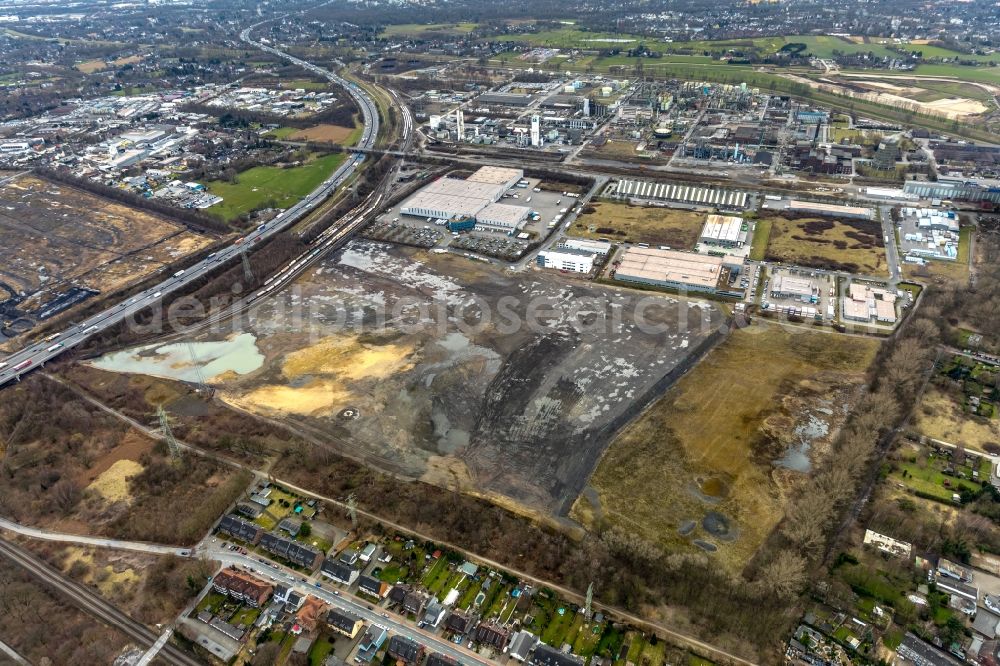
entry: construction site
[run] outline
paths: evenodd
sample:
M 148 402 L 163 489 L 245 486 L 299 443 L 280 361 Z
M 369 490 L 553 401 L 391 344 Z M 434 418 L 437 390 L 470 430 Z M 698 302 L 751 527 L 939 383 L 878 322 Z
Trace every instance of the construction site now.
M 354 241 L 338 256 L 326 260 L 284 291 L 254 307 L 241 334 L 218 341 L 219 347 L 198 346 L 196 360 L 173 348 L 130 350 L 96 362 L 102 369 L 167 376 L 209 384 L 230 407 L 279 421 L 308 437 L 330 443 L 344 454 L 384 470 L 489 497 L 502 504 L 551 515 L 566 514 L 614 433 L 666 388 L 720 337 L 724 313 L 713 304 L 665 297 L 640 305 L 642 294 L 571 281 L 554 271 L 515 275 L 487 264 L 368 241 Z M 201 367 L 178 378 L 179 369 Z

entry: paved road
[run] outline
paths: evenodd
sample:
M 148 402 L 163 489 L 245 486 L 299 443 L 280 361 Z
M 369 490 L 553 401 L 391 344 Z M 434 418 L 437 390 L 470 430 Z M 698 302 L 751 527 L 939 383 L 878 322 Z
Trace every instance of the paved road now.
M 109 548 L 161 555 L 170 555 L 187 556 L 191 553 L 189 548 L 141 542 L 137 542 L 53 532 L 19 524 L 4 518 L 0 518 L 0 528 L 28 537 L 41 540 L 72 543 L 80 545 Z
M 0 358 L 0 386 L 19 379 L 23 375 L 79 345 L 91 336 L 119 323 L 143 309 L 160 301 L 164 295 L 177 291 L 213 272 L 248 248 L 283 231 L 303 218 L 321 203 L 353 174 L 366 157 L 362 152 L 352 154 L 333 174 L 311 193 L 273 220 L 248 234 L 232 245 L 211 254 L 203 260 L 184 270 L 178 271 L 158 284 L 147 289 L 86 319 L 4 358 Z M 249 34 L 259 23 L 244 30 L 239 37 L 245 42 L 290 61 L 345 88 L 362 109 L 365 130 L 357 147 L 363 149 L 373 148 L 379 133 L 379 119 L 376 105 L 367 92 L 358 86 L 329 71 L 301 60 L 250 38 Z M 413 127 L 412 120 L 405 114 L 403 126 Z
M 332 590 L 330 586 L 316 587 L 316 577 L 306 578 L 300 573 L 295 573 L 271 562 L 264 561 L 258 556 L 242 555 L 210 544 L 203 552 L 209 558 L 220 561 L 226 566 L 234 565 L 250 569 L 252 573 L 292 587 L 301 592 L 311 594 L 332 606 L 360 617 L 366 622 L 383 626 L 391 633 L 401 635 L 426 646 L 429 651 L 441 653 L 456 660 L 465 666 L 492 666 L 497 663 L 459 645 L 440 638 L 409 623 L 407 619 L 392 613 L 385 612 L 377 606 L 348 594 Z
M 142 646 L 153 647 L 160 638 L 154 631 L 135 620 L 83 586 L 67 579 L 59 572 L 36 556 L 22 548 L 0 538 L 0 555 L 22 567 L 35 577 L 41 580 L 57 593 L 65 597 L 74 605 L 105 623 L 119 630 Z M 166 662 L 180 666 L 202 666 L 201 662 L 171 644 L 165 644 L 157 655 Z

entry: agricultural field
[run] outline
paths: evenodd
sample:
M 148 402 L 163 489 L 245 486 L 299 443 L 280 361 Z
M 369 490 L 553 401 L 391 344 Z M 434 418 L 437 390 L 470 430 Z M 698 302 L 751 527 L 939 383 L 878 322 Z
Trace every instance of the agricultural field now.
M 808 267 L 842 271 L 870 275 L 883 275 L 888 273 L 881 227 L 878 222 L 856 219 L 836 219 L 821 217 L 803 217 L 796 219 L 774 215 L 761 218 L 757 223 L 761 234 L 768 233 L 764 259 Z
M 52 183 L 27 174 L 0 187 L 0 292 L 19 294 L 19 309 L 26 312 L 34 311 L 75 285 L 106 293 L 124 287 L 209 244 L 211 239 L 188 231 L 182 224 L 61 184 Z
M 637 206 L 626 203 L 600 201 L 588 205 L 582 214 L 578 216 L 569 232 L 573 236 L 596 239 L 601 238 L 617 242 L 646 243 L 653 245 L 664 245 L 679 249 L 691 249 L 696 245 L 706 218 L 705 213 L 683 209 Z
M 345 154 L 335 153 L 324 156 L 313 156 L 302 165 L 293 167 L 265 166 L 254 167 L 238 174 L 236 183 L 214 181 L 207 183 L 207 189 L 212 193 L 224 198 L 223 202 L 208 209 L 210 213 L 227 220 L 234 219 L 258 209 L 269 207 L 289 208 L 320 185 L 345 159 Z
M 962 444 L 970 450 L 1000 454 L 1000 390 L 997 386 L 999 373 L 997 369 L 961 356 L 954 356 L 942 369 L 926 392 L 915 415 L 915 428 L 920 434 L 954 444 Z
M 103 59 L 94 59 L 82 62 L 76 65 L 76 69 L 85 74 L 90 74 L 107 69 L 114 68 L 118 68 L 128 64 L 135 64 L 144 60 L 140 55 L 121 57 L 108 62 Z
M 476 28 L 477 24 L 469 22 L 462 22 L 458 23 L 420 24 L 404 24 L 390 25 L 386 26 L 382 33 L 383 37 L 413 37 L 418 38 L 427 33 L 458 35 L 464 35 L 470 33 Z
M 564 513 L 576 497 L 613 432 L 665 385 L 693 354 L 710 345 L 723 316 L 715 305 L 659 296 L 643 315 L 661 329 L 640 330 L 633 318 L 634 304 L 645 295 L 571 281 L 554 271 L 512 276 L 490 265 L 367 241 L 356 241 L 303 276 L 292 289 L 260 304 L 241 335 L 209 342 L 196 362 L 169 346 L 128 350 L 94 362 L 103 369 L 181 378 L 197 363 L 221 400 L 235 409 L 274 419 L 311 438 L 318 437 L 346 455 L 396 473 L 543 512 Z M 623 312 L 622 326 L 603 326 L 614 302 Z M 497 310 L 499 298 L 515 299 Z M 572 324 L 581 315 L 587 327 Z M 586 315 L 574 314 L 586 302 Z M 422 308 L 428 318 L 415 318 Z
M 741 570 L 783 515 L 785 499 L 812 464 L 828 454 L 830 444 L 851 408 L 853 397 L 876 353 L 878 341 L 796 331 L 770 324 L 758 324 L 734 332 L 615 438 L 570 515 L 589 528 L 614 526 L 668 548 L 707 551 L 731 572 Z
M 353 145 L 360 136 L 363 128 L 359 127 L 350 128 L 332 124 L 320 124 L 315 126 L 293 132 L 284 137 L 297 141 L 305 141 L 328 142 L 344 145 Z

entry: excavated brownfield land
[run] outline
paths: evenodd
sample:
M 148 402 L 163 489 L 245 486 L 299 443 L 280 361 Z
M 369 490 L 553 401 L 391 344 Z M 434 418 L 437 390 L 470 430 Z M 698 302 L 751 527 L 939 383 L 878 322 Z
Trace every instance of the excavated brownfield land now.
M 598 286 L 554 271 L 513 272 L 451 255 L 438 255 L 366 241 L 356 241 L 247 314 L 236 330 L 200 336 L 194 345 L 150 346 L 98 361 L 98 367 L 192 380 L 192 371 L 217 389 L 217 397 L 235 408 L 289 425 L 307 436 L 385 470 L 491 498 L 532 511 L 566 515 L 613 435 L 723 336 L 724 313 L 713 303 Z M 183 358 L 192 349 L 196 359 Z

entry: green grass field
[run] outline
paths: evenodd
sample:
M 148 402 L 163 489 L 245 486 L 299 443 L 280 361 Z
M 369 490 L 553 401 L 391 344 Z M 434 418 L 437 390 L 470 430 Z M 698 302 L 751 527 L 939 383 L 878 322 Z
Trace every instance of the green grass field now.
M 893 479 L 916 491 L 933 496 L 944 502 L 951 502 L 953 493 L 960 492 L 960 488 L 975 490 L 978 486 L 969 481 L 952 478 L 945 475 L 934 465 L 928 465 L 922 466 L 918 463 L 901 463 L 899 472 L 892 473 Z M 950 483 L 951 488 L 944 485 L 946 480 Z
M 280 140 L 285 139 L 299 131 L 297 128 L 289 127 L 281 127 L 265 132 L 265 135 Z
M 288 208 L 317 187 L 345 160 L 345 154 L 336 153 L 312 159 L 302 166 L 284 169 L 279 167 L 267 166 L 255 167 L 240 173 L 235 184 L 222 181 L 207 182 L 208 191 L 224 198 L 222 203 L 207 209 L 210 213 L 223 219 L 230 220 L 257 209 L 269 206 Z

